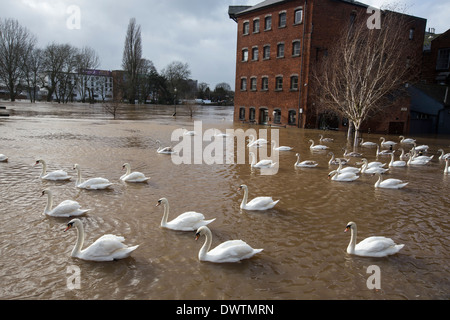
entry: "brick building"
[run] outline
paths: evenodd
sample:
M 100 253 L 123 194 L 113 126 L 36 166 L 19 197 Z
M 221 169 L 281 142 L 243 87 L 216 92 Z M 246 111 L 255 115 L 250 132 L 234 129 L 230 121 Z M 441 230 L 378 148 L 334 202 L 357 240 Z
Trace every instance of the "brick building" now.
M 323 122 L 328 122 L 327 126 L 338 128 L 345 126 L 345 119 L 329 119 L 316 111 L 314 100 L 311 94 L 311 71 L 314 66 L 328 51 L 342 32 L 357 16 L 370 17 L 367 13 L 368 5 L 353 0 L 266 0 L 254 6 L 229 6 L 229 15 L 237 24 L 236 82 L 235 95 L 235 113 L 233 120 L 261 124 L 296 126 L 303 128 L 319 128 Z M 409 102 L 407 98 L 399 99 L 389 114 L 385 114 L 381 119 L 373 119 L 370 124 L 365 124 L 365 128 L 372 131 L 402 133 L 408 130 Z M 413 52 L 421 56 L 426 22 L 425 19 L 413 17 L 410 31 L 410 40 L 407 35 L 405 40 L 418 49 Z

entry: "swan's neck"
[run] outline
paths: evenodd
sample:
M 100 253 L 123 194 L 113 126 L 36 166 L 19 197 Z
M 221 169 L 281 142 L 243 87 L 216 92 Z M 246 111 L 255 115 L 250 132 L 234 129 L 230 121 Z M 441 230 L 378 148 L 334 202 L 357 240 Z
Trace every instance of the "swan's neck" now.
M 256 163 L 256 161 L 254 153 L 250 153 L 251 159 L 252 157 L 251 163 L 252 168 Z
M 44 210 L 44 213 L 47 213 L 51 211 L 53 206 L 53 198 L 51 193 L 49 191 L 47 194 L 47 204 Z
M 79 168 L 76 168 L 77 173 L 77 177 L 76 184 L 77 185 L 81 184 L 82 180 L 81 176 L 81 172 Z
M 300 156 L 298 153 L 297 158 L 297 162 L 294 164 L 297 165 L 300 163 Z
M 202 247 L 199 252 L 198 256 L 199 260 L 204 260 L 207 254 L 210 249 L 212 242 L 212 235 L 210 230 L 206 230 L 205 235 L 206 240 L 205 241 Z
M 395 154 L 391 153 L 391 160 L 389 165 L 392 166 L 394 162 L 394 155 Z
M 46 171 L 47 167 L 46 163 L 43 161 L 41 161 L 42 167 L 43 165 L 41 175 L 40 177 L 42 177 L 46 175 Z
M 342 166 L 342 162 L 340 161 L 338 161 L 339 165 L 337 170 L 339 174 L 341 172 Z
M 445 166 L 444 173 L 449 173 L 449 162 L 450 160 L 446 160 L 446 165 Z
M 366 169 L 367 171 L 368 166 L 368 162 L 366 161 L 364 161 L 360 171 L 363 173 L 365 173 Z
M 375 187 L 379 187 L 382 181 L 382 177 L 381 174 L 376 174 L 378 175 L 378 179 L 375 185 Z
M 169 204 L 168 202 L 164 202 L 164 211 L 163 216 L 161 222 L 161 226 L 166 226 L 168 220 L 169 210 Z
M 131 167 L 130 166 L 126 166 L 126 175 L 129 175 L 131 172 Z
M 241 203 L 241 206 L 240 207 L 242 208 L 246 206 L 248 199 L 248 190 L 247 188 L 243 188 L 244 190 L 244 194 L 243 199 Z
M 84 241 L 84 236 L 85 236 L 84 232 L 84 228 L 82 224 L 77 224 L 76 226 L 77 234 L 77 238 L 76 243 L 72 251 L 71 255 L 72 257 L 76 257 L 81 253 L 81 249 L 83 245 Z
M 355 252 L 355 249 L 357 237 L 357 229 L 356 225 L 353 225 L 350 229 L 351 233 L 351 236 L 349 244 L 347 248 L 347 253 L 352 254 Z

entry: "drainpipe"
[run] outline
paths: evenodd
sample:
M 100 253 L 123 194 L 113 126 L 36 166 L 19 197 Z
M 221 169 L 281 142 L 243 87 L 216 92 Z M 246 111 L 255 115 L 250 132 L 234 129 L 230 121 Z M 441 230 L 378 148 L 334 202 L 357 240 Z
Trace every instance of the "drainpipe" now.
M 302 90 L 304 86 L 303 81 L 303 68 L 304 56 L 305 36 L 306 31 L 305 29 L 307 21 L 307 0 L 305 0 L 304 9 L 303 33 L 302 40 L 301 64 L 300 69 L 300 80 L 298 86 L 299 84 L 299 94 L 298 115 L 298 128 L 302 127 L 301 126 L 301 122 L 303 117 L 303 113 L 301 112 L 300 112 L 302 108 Z

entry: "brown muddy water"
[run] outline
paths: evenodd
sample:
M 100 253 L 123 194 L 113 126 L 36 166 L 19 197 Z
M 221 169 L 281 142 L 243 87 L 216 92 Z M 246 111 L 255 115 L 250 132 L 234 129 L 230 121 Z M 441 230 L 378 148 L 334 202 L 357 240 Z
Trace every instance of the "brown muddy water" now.
M 176 118 L 172 118 L 173 107 L 127 107 L 115 121 L 98 106 L 65 106 L 19 102 L 14 104 L 2 102 L 12 116 L 0 119 L 0 153 L 7 155 L 10 161 L 0 164 L 0 299 L 219 299 L 450 299 L 449 264 L 449 240 L 450 175 L 443 175 L 444 165 L 436 156 L 439 147 L 450 153 L 450 138 L 416 137 L 419 144 L 429 144 L 429 155 L 435 155 L 429 165 L 391 169 L 385 176 L 404 180 L 410 183 L 402 190 L 375 189 L 376 176 L 364 175 L 354 182 L 339 182 L 326 179 L 333 166 L 329 167 L 327 152 L 318 153 L 309 151 L 309 138 L 318 142 L 319 134 L 334 138 L 334 142 L 326 144 L 340 158 L 346 145 L 345 133 L 279 128 L 280 144 L 294 147 L 294 151 L 279 153 L 279 171 L 274 175 L 262 175 L 247 164 L 174 164 L 169 156 L 156 153 L 157 139 L 170 146 L 172 131 L 181 128 L 192 129 L 195 121 L 202 121 L 203 129 L 278 129 L 233 123 L 233 109 L 228 107 L 199 107 L 191 119 L 180 106 Z M 47 197 L 39 197 L 44 188 L 53 190 L 55 205 L 66 199 L 76 200 L 90 212 L 81 217 L 86 233 L 85 248 L 102 235 L 110 233 L 124 236 L 128 245 L 141 245 L 129 258 L 111 262 L 89 262 L 69 257 L 77 237 L 74 230 L 63 232 L 70 218 L 54 218 L 43 215 Z M 213 247 L 226 240 L 242 239 L 252 246 L 265 249 L 252 258 L 239 263 L 217 264 L 198 261 L 197 256 L 205 238 L 194 241 L 194 232 L 180 232 L 159 228 L 164 208 L 154 206 L 161 197 L 169 198 L 170 206 L 169 220 L 186 211 L 194 210 L 216 220 L 209 225 L 213 235 Z M 375 235 L 387 236 L 406 246 L 398 254 L 383 258 L 367 258 L 347 255 L 346 251 L 350 235 L 343 232 L 349 220 L 358 223 L 358 240 Z M 243 194 L 236 189 L 242 184 L 249 185 L 249 199 L 259 196 L 270 196 L 281 201 L 273 209 L 261 212 L 241 211 L 239 207 Z M 88 191 L 75 188 L 74 163 L 79 163 L 84 178 L 102 176 L 115 183 L 110 190 Z M 64 169 L 74 178 L 68 182 L 47 182 L 40 179 L 41 166 L 32 166 L 39 157 L 46 160 L 49 171 Z M 127 184 L 119 181 L 124 162 L 151 178 L 147 184 Z M 379 266 L 381 289 L 368 289 L 369 266 Z M 319 167 L 311 169 L 294 169 L 296 151 L 305 159 L 319 161 Z M 376 159 L 375 149 L 358 148 L 370 162 Z M 73 270 L 78 270 L 79 287 L 69 286 Z M 380 135 L 366 135 L 365 140 L 379 142 Z M 384 136 L 390 140 L 399 141 L 398 136 Z M 385 163 L 389 158 L 379 157 Z

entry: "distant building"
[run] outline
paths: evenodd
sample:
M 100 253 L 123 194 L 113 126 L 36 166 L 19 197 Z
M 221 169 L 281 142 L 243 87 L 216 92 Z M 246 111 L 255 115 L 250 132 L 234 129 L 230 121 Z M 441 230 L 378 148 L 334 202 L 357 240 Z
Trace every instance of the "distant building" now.
M 325 114 L 316 113 L 315 102 L 310 89 L 310 73 L 312 69 L 328 51 L 342 32 L 343 27 L 348 26 L 356 16 L 367 16 L 368 5 L 353 0 L 267 0 L 253 6 L 229 6 L 228 16 L 237 23 L 237 33 L 235 111 L 234 120 L 239 121 L 260 124 L 297 126 L 301 128 L 344 128 L 347 124 L 346 120 L 334 116 L 332 120 Z M 363 129 L 373 132 L 404 133 L 409 130 L 409 97 L 400 97 L 384 116 L 365 124 Z M 411 29 L 406 31 L 405 41 L 417 48 L 413 54 L 421 54 L 422 50 L 426 20 L 421 18 L 413 17 Z

